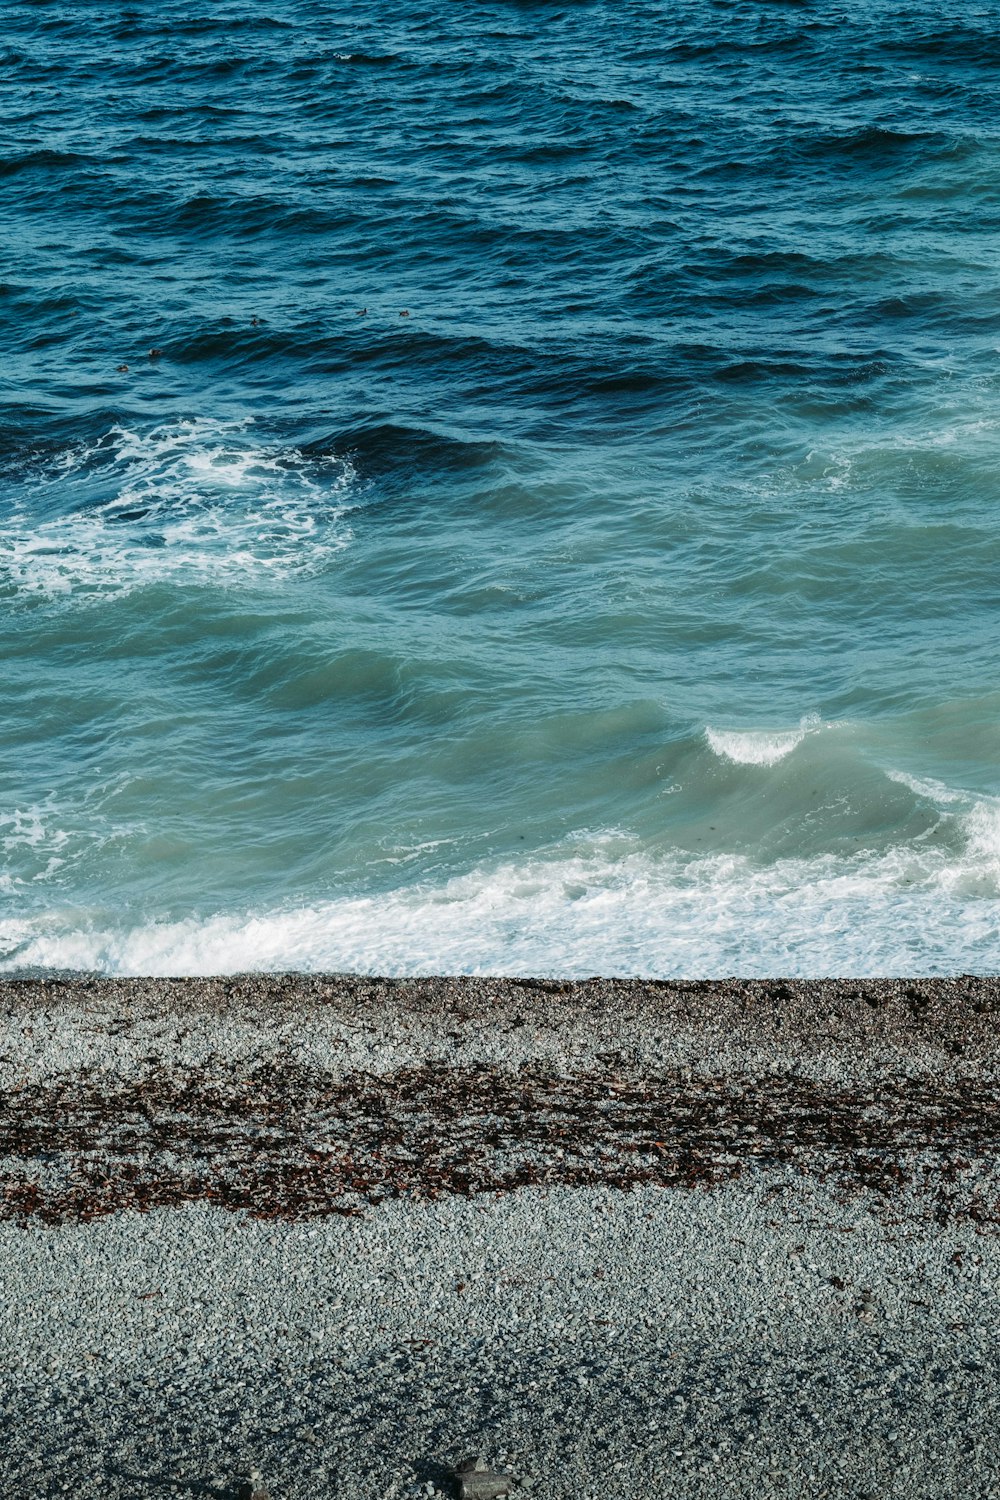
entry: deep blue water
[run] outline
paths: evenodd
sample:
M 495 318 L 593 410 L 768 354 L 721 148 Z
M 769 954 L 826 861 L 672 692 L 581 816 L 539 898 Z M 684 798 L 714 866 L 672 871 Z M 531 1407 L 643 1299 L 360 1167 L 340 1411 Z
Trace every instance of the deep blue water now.
M 778 0 L 559 3 L 133 6 L 47 0 L 1 7 L 3 280 L 0 290 L 0 965 L 175 973 L 267 968 L 658 974 L 1000 971 L 1000 360 L 1000 50 L 996 7 Z

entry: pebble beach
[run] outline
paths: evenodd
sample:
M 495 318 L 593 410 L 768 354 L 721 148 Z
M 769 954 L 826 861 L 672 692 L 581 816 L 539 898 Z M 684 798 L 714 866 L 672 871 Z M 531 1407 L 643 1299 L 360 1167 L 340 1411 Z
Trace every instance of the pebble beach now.
M 884 1500 L 988 1500 L 1000 1494 L 1000 978 L 1000 940 L 1000 694 L 998 690 L 997 29 L 995 7 L 926 0 L 413 3 L 92 5 L 38 0 L 3 8 L 4 388 L 0 414 L 0 1500 Z
M 0 1478 L 10 1496 L 134 1497 L 158 1494 L 236 1497 L 240 1480 L 257 1472 L 273 1498 L 455 1495 L 454 1466 L 476 1453 L 517 1481 L 512 1494 L 580 1500 L 609 1496 L 992 1496 L 1000 1475 L 996 1340 L 1000 1231 L 996 980 L 664 983 L 240 976 L 203 982 L 76 979 L 7 982 L 0 990 L 4 1194 L 0 1211 Z

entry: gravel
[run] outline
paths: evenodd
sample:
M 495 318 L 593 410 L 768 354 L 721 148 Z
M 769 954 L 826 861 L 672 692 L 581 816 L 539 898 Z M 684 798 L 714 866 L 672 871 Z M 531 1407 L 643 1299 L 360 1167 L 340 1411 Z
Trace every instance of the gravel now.
M 530 1482 L 524 1493 L 555 1497 L 615 1495 L 635 1490 L 683 1496 L 809 1494 L 987 1495 L 1000 1474 L 1000 1406 L 996 1382 L 1000 1245 L 966 1226 L 941 1234 L 903 1209 L 894 1229 L 856 1201 L 847 1212 L 820 1184 L 767 1175 L 707 1191 L 532 1189 L 503 1198 L 384 1204 L 363 1218 L 276 1225 L 197 1206 L 53 1230 L 0 1225 L 3 1481 L 9 1494 L 123 1497 L 149 1493 L 172 1481 L 184 1492 L 225 1494 L 233 1477 L 259 1468 L 273 1497 L 413 1495 L 446 1486 L 449 1467 L 472 1452 Z
M 0 1080 L 27 1081 L 65 1069 L 90 1067 L 125 1078 L 144 1073 L 155 1059 L 184 1068 L 209 1066 L 220 1056 L 237 1065 L 268 1054 L 327 1069 L 335 1076 L 357 1070 L 391 1072 L 418 1059 L 456 1064 L 476 1060 L 516 1069 L 526 1062 L 575 1069 L 612 1060 L 632 1067 L 794 1071 L 818 1080 L 868 1077 L 887 1067 L 905 1067 L 944 1076 L 989 1062 L 996 1068 L 1000 1027 L 1000 979 L 991 979 L 653 982 L 598 979 L 576 982 L 465 977 L 403 980 L 341 976 L 249 975 L 202 981 L 71 977 L 62 980 L 0 981 Z
M 912 1182 L 889 1196 L 764 1162 L 709 1188 L 535 1186 L 504 1194 L 387 1199 L 354 1218 L 262 1219 L 202 1202 L 51 1227 L 0 1221 L 0 1478 L 7 1496 L 114 1500 L 168 1493 L 234 1498 L 239 1480 L 258 1470 L 273 1500 L 453 1494 L 453 1466 L 473 1454 L 519 1478 L 516 1495 L 582 1500 L 624 1496 L 993 1496 L 1000 1487 L 1000 1235 L 991 1223 L 936 1220 Z M 481 981 L 396 985 L 338 980 L 4 986 L 4 1087 L 91 1066 L 117 1079 L 204 1065 L 213 1056 L 255 1065 L 300 1046 L 334 1076 L 448 1057 L 457 1030 L 463 1063 L 537 1057 L 609 1067 L 796 1071 L 825 1080 L 877 1079 L 888 1066 L 924 1076 L 995 1078 L 994 985 L 910 983 L 930 1000 L 918 1006 L 899 985 L 789 986 L 664 988 L 665 1021 L 650 987 L 539 989 Z M 985 1151 L 969 1166 L 985 1198 L 1000 1194 L 996 1155 Z M 853 1023 L 831 1038 L 816 1021 L 824 1006 Z

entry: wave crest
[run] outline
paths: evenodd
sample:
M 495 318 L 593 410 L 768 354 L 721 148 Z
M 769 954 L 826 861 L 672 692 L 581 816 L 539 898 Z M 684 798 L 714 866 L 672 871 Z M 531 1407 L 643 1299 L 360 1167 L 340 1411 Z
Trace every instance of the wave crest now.
M 709 726 L 705 729 L 705 738 L 712 751 L 721 758 L 736 764 L 770 767 L 783 759 L 798 747 L 807 736 L 820 728 L 820 722 L 817 716 L 808 716 L 803 718 L 797 728 L 782 730 L 716 730 Z

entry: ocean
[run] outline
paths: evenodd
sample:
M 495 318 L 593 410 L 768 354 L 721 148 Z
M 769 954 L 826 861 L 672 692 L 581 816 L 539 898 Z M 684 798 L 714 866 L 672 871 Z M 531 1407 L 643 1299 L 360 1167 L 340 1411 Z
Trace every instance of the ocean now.
M 0 547 L 0 969 L 178 975 L 258 970 L 669 976 L 996 973 L 1000 968 L 1000 269 L 1000 56 L 996 7 L 879 0 L 499 0 L 442 7 L 360 0 L 337 6 L 28 1 L 2 7 Z

